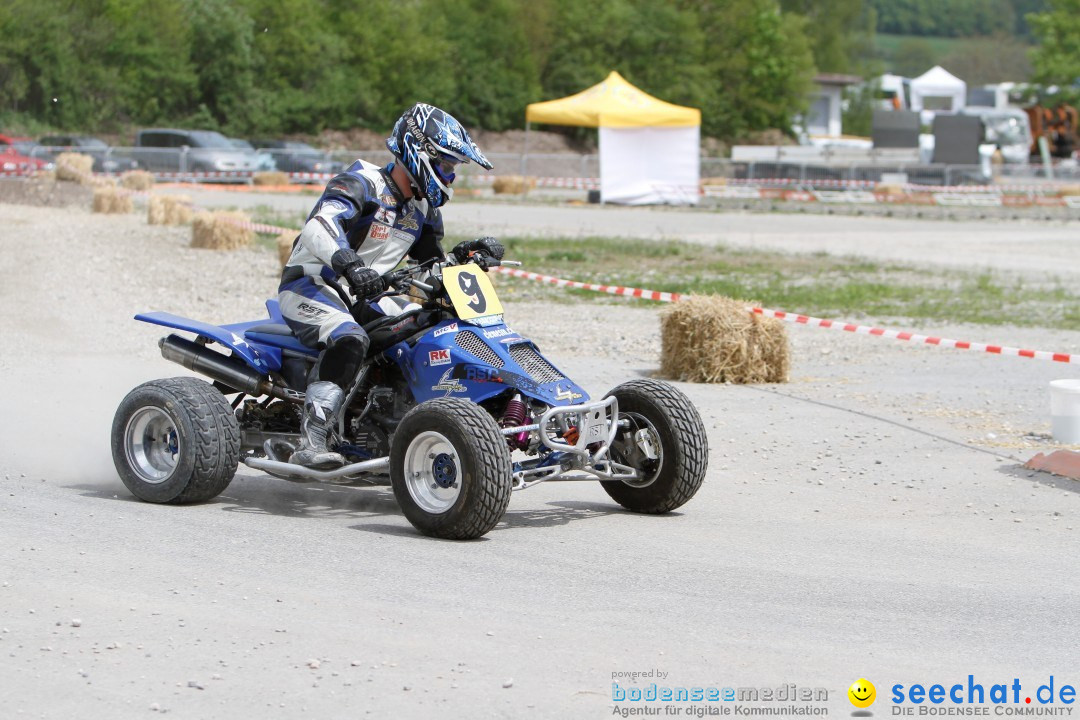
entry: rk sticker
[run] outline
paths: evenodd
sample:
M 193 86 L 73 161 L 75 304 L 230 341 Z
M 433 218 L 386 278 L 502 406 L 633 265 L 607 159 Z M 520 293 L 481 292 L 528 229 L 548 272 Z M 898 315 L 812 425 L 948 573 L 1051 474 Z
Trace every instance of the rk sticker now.
M 429 366 L 437 366 L 450 364 L 451 360 L 449 350 L 447 349 L 442 349 L 438 350 L 429 351 Z

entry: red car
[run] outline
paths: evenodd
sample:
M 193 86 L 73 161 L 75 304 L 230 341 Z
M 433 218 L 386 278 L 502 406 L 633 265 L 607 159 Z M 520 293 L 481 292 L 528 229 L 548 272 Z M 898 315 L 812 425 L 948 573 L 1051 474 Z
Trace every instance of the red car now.
M 29 138 L 8 136 L 0 134 L 0 173 L 9 174 L 29 174 L 37 171 L 50 169 L 53 165 L 50 158 L 45 159 L 32 156 L 36 143 Z

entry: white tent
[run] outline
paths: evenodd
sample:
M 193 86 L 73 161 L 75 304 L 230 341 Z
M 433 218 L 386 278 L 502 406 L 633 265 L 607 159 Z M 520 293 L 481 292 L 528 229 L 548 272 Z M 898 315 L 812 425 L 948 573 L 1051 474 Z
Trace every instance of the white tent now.
M 924 74 L 910 81 L 911 110 L 922 111 L 923 122 L 930 124 L 936 112 L 956 113 L 965 107 L 967 84 L 940 66 L 935 66 Z
M 615 71 L 602 82 L 570 97 L 528 105 L 526 111 L 526 121 L 599 128 L 601 201 L 629 204 L 668 203 L 675 204 L 695 204 L 698 200 L 700 149 L 700 110 L 670 104 L 653 97 L 630 84 Z

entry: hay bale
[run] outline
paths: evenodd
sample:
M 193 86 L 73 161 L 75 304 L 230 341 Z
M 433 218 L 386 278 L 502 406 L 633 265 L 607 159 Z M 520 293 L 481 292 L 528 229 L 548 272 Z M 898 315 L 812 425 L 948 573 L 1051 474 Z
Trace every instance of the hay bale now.
M 661 375 L 681 381 L 711 383 L 727 382 L 741 384 L 787 382 L 790 365 L 790 350 L 783 322 L 751 313 L 746 310 L 749 303 L 719 296 L 692 296 L 672 305 L 661 317 Z
M 1063 197 L 1080 196 L 1080 185 L 1064 185 L 1059 187 L 1059 195 Z
M 907 194 L 907 190 L 902 184 L 880 183 L 875 186 L 875 192 L 886 195 L 893 196 L 902 196 Z
M 493 182 L 493 190 L 495 194 L 524 194 L 527 190 L 536 188 L 537 183 L 536 178 L 517 176 L 500 176 L 495 178 Z
M 109 214 L 130 213 L 134 211 L 133 200 L 130 194 L 111 187 L 104 187 L 93 190 L 92 212 Z
M 159 196 L 155 195 L 150 197 L 148 207 L 148 223 L 152 225 L 180 225 L 192 223 L 192 202 L 190 196 Z
M 118 185 L 117 178 L 106 176 L 94 176 L 90 184 L 93 188 L 116 188 Z
M 91 184 L 93 178 L 92 169 L 94 160 L 92 156 L 70 152 L 64 152 L 57 155 L 55 162 L 57 180 L 77 182 L 86 185 Z
M 194 216 L 192 224 L 193 229 L 191 247 L 220 250 L 231 250 L 250 246 L 254 239 L 254 231 L 241 227 L 236 223 L 246 223 L 251 221 L 243 212 L 199 212 Z
M 120 180 L 122 187 L 132 190 L 139 191 L 146 191 L 152 188 L 155 183 L 155 178 L 151 172 L 140 170 L 131 170 L 122 174 Z
M 276 241 L 280 264 L 284 267 L 292 253 L 294 243 L 298 235 L 296 231 L 288 231 L 280 234 Z
M 264 172 L 255 172 L 252 178 L 253 185 L 260 186 L 279 186 L 289 184 L 289 177 L 287 173 L 278 171 L 268 171 Z

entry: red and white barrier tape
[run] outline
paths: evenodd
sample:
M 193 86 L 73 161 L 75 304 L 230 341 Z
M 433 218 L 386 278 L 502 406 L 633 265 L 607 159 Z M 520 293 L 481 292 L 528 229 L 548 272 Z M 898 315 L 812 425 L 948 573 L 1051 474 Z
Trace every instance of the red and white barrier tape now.
M 970 342 L 855 324 L 795 314 L 764 308 L 747 306 L 748 312 L 792 323 L 907 341 L 957 349 L 1066 363 L 1080 364 L 1080 355 L 1018 348 Z M 562 279 L 551 276 L 503 267 L 494 269 L 504 274 L 534 280 L 561 287 L 568 287 L 665 302 L 678 302 L 681 298 L 680 294 L 616 286 L 599 285 Z
M 996 354 L 1066 363 L 1080 364 L 1080 355 L 985 344 L 924 335 L 912 332 L 892 330 L 790 313 L 764 308 L 747 306 L 746 310 L 752 313 L 785 321 L 791 323 L 926 344 Z M 541 282 L 555 286 L 587 290 L 619 296 L 673 303 L 682 300 L 682 294 L 612 285 L 579 282 L 508 267 L 496 267 L 493 271 L 512 276 Z M 299 231 L 295 229 L 256 223 L 228 220 L 233 224 L 259 232 L 274 234 Z
M 996 354 L 1066 363 L 1080 364 L 1080 355 L 1026 349 L 954 340 L 904 331 L 899 331 L 818 318 L 762 308 L 752 307 L 747 310 L 757 314 L 778 319 L 797 324 L 889 338 L 946 347 Z
M 615 295 L 639 298 L 662 302 L 678 302 L 681 297 L 678 293 L 673 293 L 618 286 L 578 282 L 506 267 L 497 267 L 496 270 L 504 274 L 542 282 L 560 287 L 565 287 L 588 290 Z

